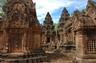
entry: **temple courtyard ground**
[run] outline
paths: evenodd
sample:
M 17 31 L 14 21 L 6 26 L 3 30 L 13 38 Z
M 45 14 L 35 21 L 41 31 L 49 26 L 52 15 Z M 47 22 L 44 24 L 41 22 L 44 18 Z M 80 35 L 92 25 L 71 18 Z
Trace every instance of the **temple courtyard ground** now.
M 50 61 L 47 63 L 72 63 L 73 58 L 74 60 L 74 55 L 76 54 L 72 53 L 51 53 L 53 54 L 48 54 L 48 57 Z

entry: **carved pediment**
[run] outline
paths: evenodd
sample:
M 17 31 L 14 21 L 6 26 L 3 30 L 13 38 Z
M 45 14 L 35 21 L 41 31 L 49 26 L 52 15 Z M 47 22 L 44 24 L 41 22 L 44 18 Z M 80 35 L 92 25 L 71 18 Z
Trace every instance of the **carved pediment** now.
M 9 21 L 7 25 L 9 25 L 6 27 L 11 28 L 24 28 L 28 27 L 28 23 L 23 21 Z
M 19 1 L 15 1 L 10 3 L 9 1 L 3 8 L 3 9 L 7 16 L 7 18 L 9 21 L 12 20 L 26 20 L 27 13 L 26 12 L 26 6 L 23 2 Z

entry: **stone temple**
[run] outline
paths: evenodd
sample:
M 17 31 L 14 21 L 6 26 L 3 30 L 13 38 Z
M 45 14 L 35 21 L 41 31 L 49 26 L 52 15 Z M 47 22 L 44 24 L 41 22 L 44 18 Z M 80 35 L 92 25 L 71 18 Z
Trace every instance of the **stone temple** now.
M 9 62 L 11 63 L 11 60 L 10 59 L 13 59 L 13 63 L 14 61 L 13 57 L 14 58 L 17 58 L 17 55 L 19 58 L 19 56 L 23 57 L 24 56 L 26 57 L 27 56 L 33 52 L 35 51 L 33 50 L 40 48 L 40 45 L 42 41 L 41 40 L 41 26 L 37 18 L 35 6 L 35 3 L 32 2 L 32 0 L 7 0 L 7 3 L 3 6 L 3 10 L 5 13 L 5 15 L 2 19 L 1 17 L 0 24 L 0 53 L 3 53 L 1 54 L 2 58 L 3 58 L 1 62 L 4 63 L 2 62 L 8 63 L 6 62 L 10 63 Z M 5 59 L 4 61 L 3 59 L 5 58 L 10 58 L 7 60 Z M 25 63 L 27 61 L 26 59 Z
M 88 0 L 88 2 L 85 12 L 81 12 L 77 10 L 76 10 L 72 16 L 69 16 L 68 12 L 65 7 L 62 13 L 63 13 L 61 16 L 61 18 L 59 22 L 60 26 L 59 25 L 59 30 L 60 32 L 59 33 L 61 37 L 60 37 L 62 42 L 67 43 L 69 42 L 70 44 L 70 42 L 74 44 L 76 47 L 76 59 L 75 57 L 76 63 L 96 63 L 96 3 L 91 0 Z
M 0 17 L 0 63 L 39 63 L 48 62 L 48 61 L 52 55 L 50 57 L 48 54 L 54 53 L 57 55 L 62 53 L 64 54 L 72 53 L 72 54 L 74 57 L 72 57 L 71 62 L 72 63 L 96 63 L 96 2 L 92 1 L 93 0 L 88 0 L 88 3 L 85 10 L 84 11 L 80 11 L 78 10 L 74 11 L 73 15 L 70 16 L 69 12 L 68 12 L 67 8 L 64 7 L 57 27 L 55 26 L 50 13 L 48 12 L 42 25 L 39 22 L 37 18 L 35 4 L 32 0 L 7 0 L 7 1 L 3 7 L 2 8 L 4 12 L 4 16 Z M 65 61 L 62 63 L 66 63 Z M 50 53 L 48 53 L 48 52 L 52 52 Z M 66 62 L 69 63 L 70 63 L 70 62 Z M 46 54 L 46 50 L 47 52 Z M 69 56 L 70 58 L 70 55 Z

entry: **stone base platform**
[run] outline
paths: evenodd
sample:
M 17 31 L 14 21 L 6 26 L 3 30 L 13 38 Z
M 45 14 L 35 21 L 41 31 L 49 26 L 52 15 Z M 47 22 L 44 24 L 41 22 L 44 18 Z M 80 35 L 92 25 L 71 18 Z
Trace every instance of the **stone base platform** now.
M 86 59 L 76 58 L 76 62 L 79 63 L 96 63 L 96 59 Z

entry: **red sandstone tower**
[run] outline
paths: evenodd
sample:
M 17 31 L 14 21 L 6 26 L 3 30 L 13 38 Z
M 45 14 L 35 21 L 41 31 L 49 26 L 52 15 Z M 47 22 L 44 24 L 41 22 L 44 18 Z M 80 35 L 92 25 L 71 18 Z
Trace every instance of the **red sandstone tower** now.
M 52 18 L 49 12 L 48 12 L 43 23 L 42 31 L 43 33 L 41 34 L 43 34 L 42 38 L 43 36 L 43 41 L 46 43 L 54 42 L 55 38 L 55 32 L 53 22 Z
M 37 19 L 35 5 L 32 1 L 33 0 L 7 0 L 7 2 L 4 6 L 3 9 L 6 15 L 7 16 L 3 19 L 7 19 L 2 23 L 2 27 L 3 29 L 1 35 L 2 33 L 1 37 L 2 36 L 0 41 L 1 43 L 2 39 L 4 44 L 3 45 L 4 49 L 2 50 L 6 50 L 6 53 L 18 53 L 31 52 L 36 49 L 40 48 L 41 38 L 41 28 L 39 23 Z

